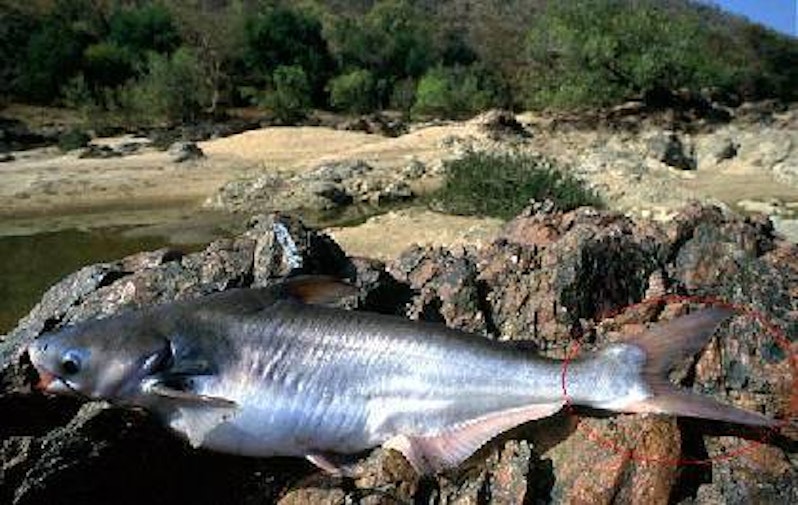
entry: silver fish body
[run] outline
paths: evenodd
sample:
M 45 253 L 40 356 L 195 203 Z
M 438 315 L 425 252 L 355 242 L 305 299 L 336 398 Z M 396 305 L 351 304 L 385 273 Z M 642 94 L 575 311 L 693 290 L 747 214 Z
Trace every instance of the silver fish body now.
M 568 399 L 575 404 L 619 411 L 673 413 L 770 426 L 770 419 L 676 390 L 662 380 L 663 363 L 675 357 L 657 336 L 612 345 L 591 356 L 568 363 L 566 375 L 561 362 L 542 358 L 503 343 L 438 326 L 392 317 L 301 303 L 317 280 L 299 280 L 272 289 L 231 292 L 194 302 L 171 304 L 141 312 L 86 323 L 37 340 L 28 348 L 32 361 L 42 375 L 51 378 L 45 386 L 52 391 L 69 390 L 151 410 L 195 446 L 247 456 L 304 456 L 330 470 L 325 455 L 354 453 L 380 445 L 400 450 L 420 472 L 431 472 L 459 464 L 492 437 L 516 425 L 556 413 Z M 710 308 L 661 328 L 663 334 L 688 331 L 693 335 L 672 342 L 692 354 L 729 312 Z
M 380 445 L 398 433 L 420 436 L 440 433 L 452 427 L 493 413 L 538 404 L 564 404 L 562 363 L 544 359 L 481 338 L 438 327 L 375 315 L 288 303 L 279 303 L 263 312 L 264 323 L 229 320 L 224 335 L 237 341 L 235 356 L 212 356 L 213 361 L 225 364 L 218 375 L 197 385 L 199 394 L 230 399 L 240 407 L 240 413 L 208 433 L 203 445 L 212 449 L 256 456 L 282 455 L 303 455 L 319 451 L 349 453 Z M 639 373 L 643 358 L 630 347 L 619 362 L 618 375 L 589 362 L 571 362 L 566 389 L 573 401 L 598 407 L 607 402 L 642 400 L 646 395 Z

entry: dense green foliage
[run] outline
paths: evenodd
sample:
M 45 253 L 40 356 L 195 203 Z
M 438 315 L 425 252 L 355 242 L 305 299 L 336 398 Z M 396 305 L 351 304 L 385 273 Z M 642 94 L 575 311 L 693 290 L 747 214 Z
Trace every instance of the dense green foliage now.
M 724 88 L 734 87 L 741 66 L 710 51 L 713 41 L 722 40 L 721 34 L 714 32 L 705 24 L 698 10 L 681 8 L 656 0 L 637 0 L 633 9 L 628 1 L 587 0 L 552 3 L 529 32 L 528 47 L 530 57 L 536 64 L 529 80 L 529 100 L 532 105 L 576 106 L 583 105 L 608 105 L 628 98 L 662 90 L 692 89 L 696 91 L 709 86 Z
M 433 197 L 435 204 L 447 211 L 459 214 L 491 216 L 507 219 L 514 217 L 533 200 L 540 201 L 550 198 L 560 209 L 569 210 L 582 206 L 602 207 L 602 203 L 599 197 L 576 179 L 564 172 L 557 171 L 547 160 L 526 155 L 502 155 L 483 153 L 471 153 L 464 157 L 447 163 L 444 185 Z
M 281 122 L 287 124 L 300 120 L 307 114 L 311 104 L 311 85 L 307 74 L 302 66 L 298 65 L 278 66 L 272 74 L 272 89 L 268 91 L 263 99 L 263 104 L 272 111 L 275 117 Z
M 265 10 L 246 22 L 245 31 L 245 42 L 243 58 L 250 77 L 255 83 L 262 84 L 270 82 L 279 67 L 296 67 L 301 69 L 314 99 L 320 100 L 332 65 L 322 33 L 322 27 L 320 21 L 311 15 L 300 10 L 294 10 L 287 6 L 280 6 Z
M 611 105 L 633 98 L 653 99 L 675 91 L 705 92 L 748 99 L 773 98 L 792 101 L 798 97 L 798 41 L 692 0 L 512 0 L 476 2 L 465 0 L 257 0 L 41 0 L 5 0 L 0 3 L 0 99 L 47 104 L 68 104 L 97 112 L 110 111 L 132 119 L 152 105 L 153 120 L 186 120 L 230 106 L 261 104 L 282 118 L 301 118 L 310 108 L 332 108 L 359 113 L 389 107 L 418 115 L 461 117 L 491 107 L 586 107 Z M 155 98 L 154 93 L 170 94 L 165 98 Z
M 145 74 L 139 80 L 129 86 L 122 100 L 128 109 L 138 114 L 142 120 L 148 116 L 158 120 L 163 120 L 171 122 L 190 121 L 197 118 L 205 104 L 209 102 L 210 91 L 203 81 L 196 53 L 191 48 L 181 47 L 171 55 L 150 52 Z
M 362 69 L 358 69 L 333 78 L 329 83 L 330 103 L 333 107 L 351 112 L 364 113 L 372 110 L 375 106 L 375 79 L 370 71 Z
M 491 107 L 504 105 L 496 85 L 489 76 L 472 67 L 435 67 L 429 71 L 419 80 L 416 93 L 416 99 L 413 108 L 414 114 L 424 116 L 438 116 L 458 118 L 471 116 L 480 111 Z

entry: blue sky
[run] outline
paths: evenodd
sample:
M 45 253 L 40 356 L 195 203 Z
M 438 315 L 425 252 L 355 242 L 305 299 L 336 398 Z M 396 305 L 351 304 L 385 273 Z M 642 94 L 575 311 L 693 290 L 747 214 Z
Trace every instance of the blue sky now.
M 773 28 L 781 32 L 796 35 L 796 3 L 798 0 L 714 0 L 710 2 L 715 4 L 728 11 L 743 15 L 752 20 Z

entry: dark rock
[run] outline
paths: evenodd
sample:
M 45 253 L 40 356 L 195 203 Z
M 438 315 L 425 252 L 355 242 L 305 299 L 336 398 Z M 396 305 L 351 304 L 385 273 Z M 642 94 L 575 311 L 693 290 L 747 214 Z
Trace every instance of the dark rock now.
M 11 153 L 7 152 L 0 152 L 0 163 L 9 162 L 13 161 L 17 158 Z
M 56 142 L 58 134 L 48 134 L 46 135 L 41 132 L 32 132 L 25 123 L 19 120 L 0 117 L 0 151 L 23 150 L 45 146 Z
M 697 165 L 694 148 L 685 146 L 680 137 L 675 132 L 659 132 L 647 140 L 648 155 L 672 167 L 684 170 L 695 170 Z
M 740 149 L 740 145 L 731 138 L 724 136 L 712 136 L 703 143 L 697 156 L 699 161 L 706 159 L 715 164 L 734 158 Z
M 174 163 L 179 163 L 196 160 L 204 157 L 204 154 L 200 148 L 193 142 L 180 141 L 172 144 L 168 149 L 168 153 L 171 157 Z
M 141 150 L 152 146 L 153 142 L 149 139 L 142 137 L 138 138 L 134 137 L 132 138 L 128 138 L 112 146 L 114 150 L 122 155 L 127 155 L 134 154 L 141 151 Z
M 397 137 L 407 132 L 407 124 L 402 121 L 400 117 L 391 116 L 383 113 L 373 113 L 346 120 L 336 125 L 336 128 L 340 130 L 357 131 L 373 134 L 377 134 L 389 137 Z
M 30 391 L 35 378 L 23 350 L 29 341 L 50 328 L 127 309 L 237 287 L 267 285 L 290 273 L 322 273 L 350 279 L 361 293 L 349 306 L 435 321 L 497 339 L 515 340 L 520 352 L 531 345 L 545 354 L 561 358 L 574 352 L 573 338 L 581 338 L 583 353 L 600 344 L 632 336 L 650 322 L 678 317 L 695 303 L 673 299 L 647 300 L 651 293 L 715 296 L 745 308 L 694 361 L 677 367 L 672 378 L 695 391 L 780 418 L 794 417 L 795 393 L 792 361 L 798 317 L 798 247 L 778 240 L 767 222 L 741 219 L 712 207 L 689 205 L 672 222 L 658 225 L 588 208 L 564 213 L 544 204 L 528 209 L 506 226 L 502 236 L 485 248 L 412 248 L 386 265 L 370 259 L 349 259 L 329 237 L 304 227 L 296 218 L 277 214 L 256 218 L 242 236 L 214 242 L 202 251 L 184 255 L 165 249 L 81 269 L 51 288 L 18 327 L 0 342 L 0 410 L 0 502 L 7 503 L 331 503 L 795 503 L 798 496 L 795 450 L 797 435 L 787 430 L 761 444 L 751 445 L 750 432 L 708 421 L 637 415 L 607 415 L 570 409 L 499 436 L 461 466 L 434 477 L 419 478 L 397 452 L 377 449 L 357 461 L 354 479 L 327 477 L 298 458 L 251 459 L 192 450 L 144 413 L 66 398 L 48 399 Z M 753 313 L 784 331 L 785 339 L 776 339 Z M 679 465 L 680 459 L 701 460 L 715 458 L 705 465 Z
M 515 114 L 507 110 L 490 110 L 472 119 L 470 122 L 476 125 L 490 138 L 494 140 L 500 140 L 514 137 L 523 138 L 531 137 L 531 133 L 520 123 L 516 119 Z
M 198 142 L 216 138 L 225 137 L 261 127 L 257 121 L 250 121 L 238 118 L 232 118 L 225 121 L 219 122 L 204 121 L 190 124 L 186 124 L 169 127 L 161 127 L 139 132 L 142 135 L 151 139 L 154 145 L 164 149 L 168 148 L 171 144 L 178 141 L 191 142 Z
M 103 145 L 90 144 L 82 149 L 78 155 L 79 158 L 100 159 L 104 159 L 123 156 L 121 152 L 115 150 L 109 146 Z

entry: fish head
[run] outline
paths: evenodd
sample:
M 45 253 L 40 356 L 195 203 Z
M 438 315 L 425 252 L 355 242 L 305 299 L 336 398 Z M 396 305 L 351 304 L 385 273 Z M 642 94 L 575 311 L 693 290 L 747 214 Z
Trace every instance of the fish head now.
M 168 367 L 172 358 L 170 342 L 153 326 L 147 324 L 140 314 L 134 314 L 84 322 L 64 328 L 59 331 L 43 335 L 29 345 L 28 354 L 40 377 L 38 388 L 48 393 L 61 394 L 75 394 L 91 398 L 122 402 L 133 399 L 141 393 L 142 382 L 151 375 Z

